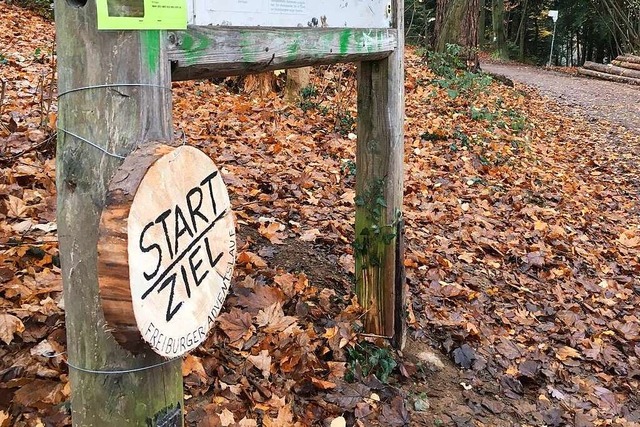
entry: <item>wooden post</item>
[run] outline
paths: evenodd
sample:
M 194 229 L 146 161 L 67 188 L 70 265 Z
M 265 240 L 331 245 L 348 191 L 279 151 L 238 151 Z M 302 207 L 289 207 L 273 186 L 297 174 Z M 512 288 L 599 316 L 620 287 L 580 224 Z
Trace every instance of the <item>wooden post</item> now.
M 58 143 L 57 152 L 58 226 L 63 277 L 67 335 L 67 349 L 72 392 L 71 403 L 74 426 L 182 426 L 183 395 L 180 359 L 168 362 L 151 352 L 135 356 L 118 346 L 106 327 L 99 299 L 96 249 L 100 216 L 104 205 L 109 180 L 126 155 L 142 142 L 151 140 L 168 141 L 172 139 L 170 76 L 169 64 L 164 51 L 163 33 L 159 31 L 97 31 L 95 2 L 91 0 L 57 0 L 55 7 L 56 16 L 59 92 Z M 83 138 L 113 154 L 108 154 L 77 137 Z M 130 373 L 114 372 L 136 370 Z
M 356 200 L 356 289 L 360 302 L 368 312 L 365 318 L 365 329 L 370 333 L 392 337 L 395 345 L 403 347 L 405 331 L 404 322 L 405 311 L 394 309 L 398 304 L 397 298 L 402 299 L 404 283 L 397 278 L 404 277 L 404 263 L 396 258 L 403 258 L 402 251 L 396 236 L 401 233 L 403 188 L 404 133 L 404 30 L 403 26 L 404 6 L 402 0 L 394 0 L 392 4 L 394 28 L 397 28 L 397 49 L 386 59 L 361 62 L 358 71 L 358 122 Z

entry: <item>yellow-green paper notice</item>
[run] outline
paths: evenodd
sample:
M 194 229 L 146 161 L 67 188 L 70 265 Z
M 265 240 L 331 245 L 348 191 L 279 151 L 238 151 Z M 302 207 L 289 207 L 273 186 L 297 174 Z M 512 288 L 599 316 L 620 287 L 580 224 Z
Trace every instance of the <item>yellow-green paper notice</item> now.
M 98 30 L 175 30 L 186 29 L 187 23 L 187 7 L 186 0 L 97 0 L 98 24 Z

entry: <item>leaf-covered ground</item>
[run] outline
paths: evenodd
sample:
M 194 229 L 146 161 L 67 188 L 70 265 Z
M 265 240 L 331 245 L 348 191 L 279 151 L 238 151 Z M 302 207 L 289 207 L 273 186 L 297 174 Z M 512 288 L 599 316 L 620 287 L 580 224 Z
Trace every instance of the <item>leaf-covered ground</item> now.
M 636 308 L 640 302 L 640 187 L 636 157 L 640 149 L 640 136 L 606 123 L 581 119 L 524 87 L 512 88 L 467 76 L 445 79 L 435 76 L 423 60 L 408 50 L 405 198 L 411 341 L 406 352 L 397 355 L 395 368 L 388 352 L 367 344 L 359 329 L 361 312 L 352 294 L 355 145 L 355 75 L 353 66 L 340 65 L 315 69 L 314 90 L 299 104 L 284 103 L 280 93 L 263 100 L 241 92 L 236 80 L 174 83 L 174 125 L 178 134 L 211 155 L 224 173 L 239 226 L 239 255 L 232 290 L 218 327 L 202 347 L 184 360 L 187 423 L 196 426 L 256 426 L 327 425 L 340 416 L 350 425 L 555 426 L 639 425 L 640 325 Z M 55 228 L 55 163 L 51 146 L 56 115 L 52 24 L 0 1 L 0 76 L 3 89 L 0 111 L 0 425 L 64 425 L 69 423 L 63 307 Z M 387 384 L 380 381 L 393 368 Z

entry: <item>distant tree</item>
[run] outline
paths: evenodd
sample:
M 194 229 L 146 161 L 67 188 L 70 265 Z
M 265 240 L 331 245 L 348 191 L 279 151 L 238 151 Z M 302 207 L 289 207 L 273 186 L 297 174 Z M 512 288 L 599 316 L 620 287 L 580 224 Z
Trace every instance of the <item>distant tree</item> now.
M 629 53 L 640 53 L 640 0 L 598 0 L 604 11 L 611 19 L 613 25 L 610 30 L 616 42 L 618 48 Z
M 251 94 L 261 97 L 266 97 L 276 92 L 276 75 L 270 71 L 257 74 L 247 75 L 244 79 L 243 85 L 244 87 L 244 93 Z
M 480 11 L 480 0 L 436 0 L 435 28 L 434 31 L 435 39 L 433 49 L 438 52 L 445 52 L 447 44 L 457 44 L 463 47 L 463 54 L 469 68 L 474 69 L 478 68 L 478 59 L 477 55 L 478 41 L 478 34 Z
M 506 36 L 505 23 L 505 7 L 504 0 L 492 0 L 492 23 L 494 36 L 495 54 L 501 59 L 508 59 L 509 55 Z
M 433 33 L 435 4 L 435 0 L 405 0 L 405 26 L 407 42 L 416 45 L 420 45 L 424 47 L 430 47 L 433 43 Z
M 310 77 L 311 67 L 303 67 L 301 68 L 288 69 L 286 72 L 286 83 L 284 96 L 286 100 L 290 102 L 297 101 L 300 97 L 300 93 L 302 89 L 309 86 L 310 82 Z
M 548 14 L 550 9 L 559 10 L 553 60 L 558 65 L 581 65 L 584 61 L 607 62 L 624 53 L 640 55 L 640 0 L 413 0 L 405 0 L 409 35 L 408 40 L 431 46 L 434 50 L 442 52 L 449 43 L 462 45 L 465 58 L 470 64 L 474 63 L 474 53 L 478 44 L 482 47 L 491 45 L 497 58 L 507 59 L 515 47 L 519 61 L 542 64 L 548 61 L 554 24 Z

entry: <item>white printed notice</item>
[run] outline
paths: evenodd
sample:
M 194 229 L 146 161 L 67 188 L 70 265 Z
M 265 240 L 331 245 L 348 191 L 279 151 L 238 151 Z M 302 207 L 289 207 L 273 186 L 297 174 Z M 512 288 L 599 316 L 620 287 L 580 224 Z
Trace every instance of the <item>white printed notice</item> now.
M 304 28 L 320 26 L 339 28 L 389 28 L 391 20 L 388 10 L 388 0 L 281 0 L 191 0 L 187 2 L 189 10 L 189 24 L 206 26 L 281 27 L 290 27 Z
M 269 12 L 272 13 L 297 14 L 301 14 L 303 15 L 307 13 L 307 0 L 269 0 Z

